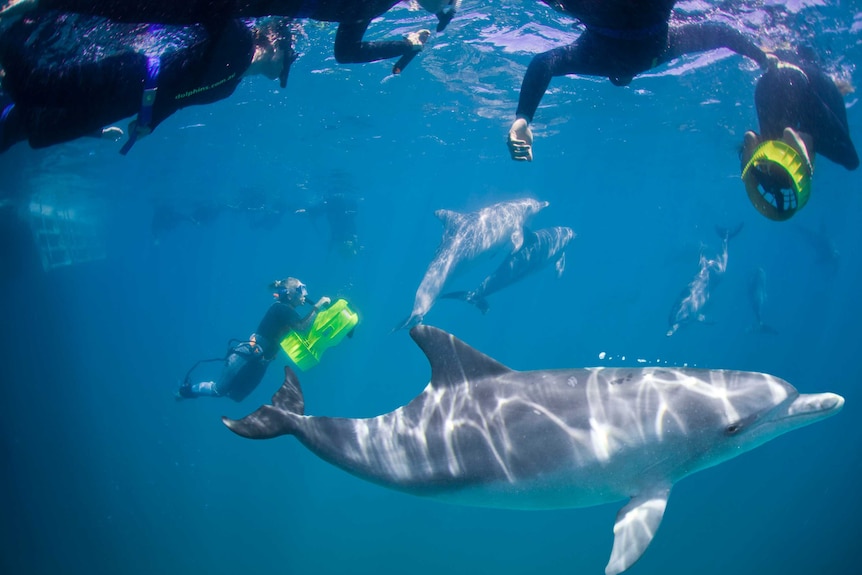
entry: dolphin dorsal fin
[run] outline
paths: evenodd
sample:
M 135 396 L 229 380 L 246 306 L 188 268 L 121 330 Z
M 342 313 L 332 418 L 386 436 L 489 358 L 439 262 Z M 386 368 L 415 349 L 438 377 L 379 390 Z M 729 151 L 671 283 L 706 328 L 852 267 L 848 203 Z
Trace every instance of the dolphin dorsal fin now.
M 418 325 L 410 330 L 410 335 L 425 354 L 431 366 L 431 385 L 437 387 L 459 384 L 467 380 L 503 375 L 514 371 L 506 366 L 476 350 L 452 335 L 432 326 Z
M 457 226 L 464 217 L 461 213 L 451 210 L 443 209 L 435 210 L 435 216 L 443 223 L 444 227 L 448 227 Z

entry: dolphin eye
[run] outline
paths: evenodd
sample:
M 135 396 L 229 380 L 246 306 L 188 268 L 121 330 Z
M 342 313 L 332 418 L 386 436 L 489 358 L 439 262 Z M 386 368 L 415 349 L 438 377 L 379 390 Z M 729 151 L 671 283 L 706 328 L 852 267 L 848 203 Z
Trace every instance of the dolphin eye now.
M 742 429 L 743 426 L 741 422 L 737 422 L 731 424 L 726 427 L 725 432 L 728 435 L 733 435 Z

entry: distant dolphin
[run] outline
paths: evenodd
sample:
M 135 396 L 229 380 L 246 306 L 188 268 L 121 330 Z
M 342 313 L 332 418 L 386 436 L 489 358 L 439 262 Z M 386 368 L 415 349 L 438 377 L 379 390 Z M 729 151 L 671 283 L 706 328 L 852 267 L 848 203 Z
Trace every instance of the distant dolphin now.
M 775 334 L 778 332 L 773 328 L 763 322 L 763 307 L 767 299 L 766 284 L 766 276 L 763 268 L 758 267 L 752 276 L 749 282 L 749 297 L 755 317 L 755 323 L 747 329 L 752 333 L 760 333 Z
M 631 498 L 617 514 L 612 552 L 605 573 L 615 575 L 629 568 L 645 551 L 660 524 L 672 486 L 682 478 L 742 454 L 782 434 L 833 415 L 841 409 L 845 399 L 832 393 L 802 394 L 782 379 L 767 374 L 724 370 L 652 368 L 593 368 L 518 372 L 504 366 L 443 331 L 429 326 L 415 326 L 410 333 L 430 361 L 432 379 L 423 392 L 408 404 L 384 415 L 363 419 L 304 416 L 304 399 L 295 374 L 286 366 L 284 384 L 268 404 L 241 420 L 222 419 L 232 431 L 247 438 L 262 439 L 291 434 L 320 458 L 356 476 L 388 488 L 460 504 L 513 509 L 549 509 L 590 506 Z
M 463 213 L 447 210 L 438 210 L 434 213 L 442 222 L 445 228 L 434 258 L 429 265 L 416 293 L 413 309 L 410 316 L 398 327 L 410 327 L 421 322 L 434 303 L 450 275 L 461 264 L 500 247 L 508 242 L 512 245 L 512 252 L 519 250 L 523 243 L 525 225 L 531 217 L 547 206 L 549 202 L 542 202 L 528 198 L 494 204 L 474 212 Z
M 723 275 L 726 270 L 728 259 L 728 244 L 730 239 L 734 237 L 741 231 L 743 224 L 740 224 L 732 230 L 726 228 L 716 227 L 716 232 L 722 240 L 722 252 L 714 259 L 707 258 L 701 253 L 699 261 L 699 269 L 693 279 L 681 293 L 671 310 L 668 321 L 670 327 L 666 333 L 667 336 L 671 336 L 684 324 L 692 321 L 705 322 L 705 317 L 701 310 L 709 300 L 710 294 L 710 282 L 714 283 Z
M 440 296 L 441 298 L 460 299 L 473 304 L 485 314 L 489 307 L 486 297 L 554 263 L 559 278 L 565 269 L 565 249 L 569 242 L 575 235 L 572 229 L 567 227 L 553 227 L 525 233 L 523 246 L 516 252 L 507 257 L 491 275 L 487 276 L 476 290 L 451 292 Z

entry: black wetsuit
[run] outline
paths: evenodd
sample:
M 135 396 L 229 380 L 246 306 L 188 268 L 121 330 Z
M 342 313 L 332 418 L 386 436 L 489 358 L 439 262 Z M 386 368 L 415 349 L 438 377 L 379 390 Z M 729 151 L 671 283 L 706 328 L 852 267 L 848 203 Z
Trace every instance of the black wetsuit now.
M 103 16 L 119 21 L 134 22 L 157 22 L 165 24 L 188 24 L 217 21 L 225 18 L 254 17 L 272 15 L 339 23 L 335 41 L 334 54 L 339 63 L 363 63 L 398 57 L 412 52 L 414 48 L 408 40 L 361 42 L 364 34 L 371 21 L 385 13 L 401 0 L 142 0 L 138 1 L 122 0 L 40 0 L 39 9 L 51 9 Z
M 754 60 L 763 67 L 767 56 L 749 39 L 729 26 L 714 22 L 695 23 L 669 28 L 669 21 L 676 0 L 555 0 L 545 0 L 558 10 L 575 17 L 587 28 L 572 44 L 545 52 L 534 57 L 529 66 L 521 87 L 517 116 L 531 121 L 552 77 L 573 74 L 577 74 L 608 77 L 615 85 L 627 85 L 636 75 L 685 54 L 710 50 L 724 47 Z
M 811 136 L 814 149 L 809 152 L 820 154 L 849 170 L 855 170 L 859 165 L 859 158 L 854 145 L 850 138 L 844 99 L 833 81 L 813 61 L 793 55 L 780 54 L 783 61 L 791 62 L 801 69 L 802 73 L 792 67 L 783 66 L 768 70 L 758 81 L 755 92 L 755 100 L 762 139 L 771 140 L 781 139 L 785 127 L 790 127 Z
M 142 95 L 148 79 L 157 90 L 148 126 L 151 130 L 173 113 L 186 106 L 211 103 L 230 96 L 240 82 L 253 57 L 253 35 L 242 20 L 230 20 L 215 27 L 200 25 L 184 27 L 110 22 L 96 17 L 51 12 L 16 22 L 0 37 L 0 62 L 6 73 L 2 86 L 16 103 L 4 123 L 5 142 L 0 141 L 0 152 L 16 141 L 28 139 L 32 147 L 39 148 L 100 132 L 101 128 L 139 113 L 142 108 Z
M 263 357 L 268 360 L 273 358 L 277 353 L 281 340 L 292 330 L 303 330 L 306 326 L 295 309 L 291 305 L 280 302 L 275 302 L 270 307 L 260 322 L 256 331 L 257 339 L 263 350 Z

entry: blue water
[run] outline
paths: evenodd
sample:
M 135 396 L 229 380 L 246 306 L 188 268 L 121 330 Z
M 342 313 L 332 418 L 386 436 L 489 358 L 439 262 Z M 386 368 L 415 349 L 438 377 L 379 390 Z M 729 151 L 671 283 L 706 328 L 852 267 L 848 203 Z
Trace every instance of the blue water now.
M 0 288 L 3 403 L 0 412 L 0 572 L 9 574 L 298 573 L 602 573 L 609 556 L 618 504 L 573 510 L 522 512 L 458 507 L 392 492 L 358 480 L 316 458 L 291 437 L 254 443 L 231 434 L 218 417 L 241 417 L 266 401 L 282 381 L 280 356 L 256 391 L 241 404 L 223 400 L 174 401 L 171 393 L 195 360 L 222 355 L 228 338 L 246 338 L 271 302 L 266 283 L 289 274 L 304 279 L 313 295 L 346 296 L 362 315 L 354 337 L 328 352 L 320 366 L 300 375 L 309 414 L 363 418 L 390 411 L 418 395 L 430 378 L 426 360 L 405 331 L 389 332 L 409 312 L 419 282 L 441 236 L 435 209 L 468 210 L 527 195 L 550 202 L 534 226 L 570 225 L 576 232 L 562 279 L 549 269 L 493 296 L 487 316 L 456 301 L 439 301 L 425 320 L 516 369 L 595 366 L 683 365 L 764 371 L 783 377 L 804 392 L 837 392 L 847 399 L 843 412 L 678 483 L 659 532 L 632 574 L 856 573 L 862 467 L 860 335 L 862 270 L 860 176 L 819 158 L 810 203 L 790 223 L 773 223 L 755 213 L 738 178 L 737 148 L 746 129 L 757 127 L 752 98 L 758 70 L 730 53 L 688 58 L 618 88 L 595 78 L 555 78 L 535 120 L 535 162 L 511 162 L 504 141 L 530 54 L 573 39 L 571 23 L 538 3 L 466 1 L 463 12 L 399 78 L 387 77 L 391 63 L 337 66 L 330 55 L 335 26 L 310 23 L 286 91 L 261 78 L 247 79 L 228 101 L 178 112 L 122 158 L 112 142 L 84 140 L 38 152 L 19 145 L 0 157 L 2 197 L 25 207 L 35 195 L 94 213 L 107 254 L 99 261 L 44 271 L 24 229 L 1 249 L 7 267 Z M 857 3 L 805 0 L 723 12 L 704 2 L 685 3 L 687 13 L 731 21 L 776 42 L 798 35 L 823 53 L 836 77 L 860 83 L 862 14 Z M 205 198 L 226 206 L 254 193 L 296 208 L 338 191 L 361 198 L 356 222 L 364 250 L 351 260 L 329 247 L 327 223 L 289 212 L 273 227 L 255 226 L 249 214 L 225 213 L 208 225 L 182 224 L 153 238 L 153 206 L 162 203 L 187 212 Z M 668 311 L 697 269 L 698 255 L 720 249 L 714 226 L 745 225 L 730 245 L 728 270 L 706 310 L 711 324 L 688 326 L 666 338 Z M 778 335 L 752 334 L 746 283 L 759 266 L 766 272 L 769 295 L 763 315 Z M 428 17 L 399 8 L 372 28 L 378 37 L 432 25 Z M 837 261 L 820 262 L 806 232 L 824 234 L 841 253 Z M 851 136 L 862 143 L 862 118 L 855 93 L 847 97 Z

